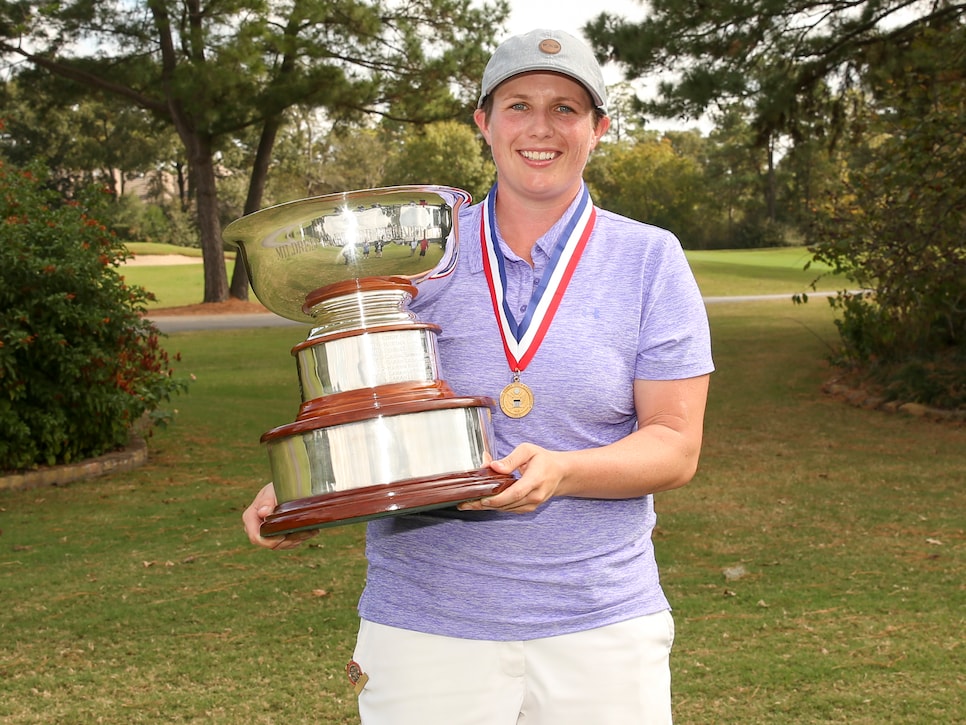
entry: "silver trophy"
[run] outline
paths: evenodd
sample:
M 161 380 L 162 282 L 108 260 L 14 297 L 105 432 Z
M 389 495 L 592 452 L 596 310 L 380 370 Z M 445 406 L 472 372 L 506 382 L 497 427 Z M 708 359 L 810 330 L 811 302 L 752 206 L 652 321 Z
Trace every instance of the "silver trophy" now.
M 494 452 L 490 398 L 457 396 L 440 377 L 436 341 L 440 327 L 417 319 L 407 305 L 417 295 L 433 295 L 445 284 L 458 259 L 458 211 L 470 198 L 466 192 L 452 187 L 421 185 L 353 191 L 294 201 L 264 209 L 231 222 L 222 233 L 225 241 L 239 248 L 255 295 L 272 313 L 311 326 L 307 338 L 293 349 L 303 399 L 295 421 L 268 431 L 260 439 L 266 444 L 279 506 L 262 524 L 262 534 L 268 536 L 449 506 L 499 492 L 513 480 L 486 467 Z

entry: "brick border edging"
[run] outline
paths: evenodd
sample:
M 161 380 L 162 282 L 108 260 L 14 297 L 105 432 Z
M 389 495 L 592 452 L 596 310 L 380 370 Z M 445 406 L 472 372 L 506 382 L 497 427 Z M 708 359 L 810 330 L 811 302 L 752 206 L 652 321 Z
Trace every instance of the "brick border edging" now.
M 65 464 L 10 474 L 0 475 L 0 490 L 21 490 L 46 486 L 58 486 L 81 480 L 85 480 L 113 473 L 131 470 L 144 464 L 148 459 L 148 450 L 146 440 L 141 436 L 133 434 L 125 448 L 73 464 Z
M 848 403 L 854 406 L 870 410 L 878 410 L 890 413 L 899 413 L 930 420 L 961 425 L 966 423 L 966 410 L 946 410 L 931 407 L 917 403 L 904 403 L 896 401 L 888 401 L 883 397 L 877 396 L 860 389 L 855 389 L 839 383 L 830 382 L 823 385 L 822 389 L 825 394 Z

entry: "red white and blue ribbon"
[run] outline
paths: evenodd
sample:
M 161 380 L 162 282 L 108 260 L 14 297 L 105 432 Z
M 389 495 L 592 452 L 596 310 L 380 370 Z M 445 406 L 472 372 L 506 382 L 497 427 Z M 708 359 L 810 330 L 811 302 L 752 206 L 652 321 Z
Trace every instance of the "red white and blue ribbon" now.
M 483 255 L 483 266 L 508 362 L 514 374 L 523 371 L 536 353 L 548 330 L 593 229 L 596 219 L 596 211 L 587 188 L 583 183 L 578 203 L 566 222 L 558 240 L 551 251 L 547 267 L 533 291 L 522 319 L 516 319 L 506 298 L 506 275 L 503 255 L 499 252 L 496 234 L 496 185 L 491 189 L 484 202 L 480 233 Z

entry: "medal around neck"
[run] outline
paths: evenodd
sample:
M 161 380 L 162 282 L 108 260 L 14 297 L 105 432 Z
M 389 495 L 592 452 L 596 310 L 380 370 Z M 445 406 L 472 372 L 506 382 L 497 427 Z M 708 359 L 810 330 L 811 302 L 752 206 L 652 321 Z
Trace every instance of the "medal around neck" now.
M 513 380 L 501 392 L 500 409 L 508 418 L 517 419 L 527 416 L 534 407 L 533 391 L 519 378 L 539 348 L 548 330 L 595 225 L 596 212 L 586 186 L 582 185 L 581 191 L 565 221 L 560 238 L 554 243 L 547 268 L 539 284 L 534 288 L 522 319 L 518 320 L 513 313 L 507 300 L 507 278 L 502 256 L 499 252 L 495 234 L 496 224 L 496 199 L 497 187 L 493 187 L 484 201 L 484 210 L 480 224 L 480 238 L 484 272 L 507 361 L 513 373 Z
M 525 384 L 520 381 L 519 375 L 515 373 L 513 381 L 502 389 L 499 403 L 501 409 L 506 416 L 514 419 L 524 417 L 532 411 L 534 404 L 534 397 L 531 389 Z
M 295 201 L 264 209 L 231 222 L 223 232 L 224 240 L 238 248 L 256 297 L 274 314 L 311 326 L 306 339 L 294 347 L 302 401 L 295 421 L 268 431 L 260 438 L 267 448 L 278 505 L 262 524 L 261 535 L 270 536 L 446 507 L 497 493 L 513 482 L 513 477 L 493 473 L 486 465 L 495 456 L 491 412 L 495 402 L 486 397 L 458 397 L 438 375 L 436 339 L 440 327 L 418 319 L 406 306 L 417 295 L 435 295 L 444 287 L 458 259 L 458 210 L 471 199 L 466 192 L 452 187 L 420 185 L 352 191 Z

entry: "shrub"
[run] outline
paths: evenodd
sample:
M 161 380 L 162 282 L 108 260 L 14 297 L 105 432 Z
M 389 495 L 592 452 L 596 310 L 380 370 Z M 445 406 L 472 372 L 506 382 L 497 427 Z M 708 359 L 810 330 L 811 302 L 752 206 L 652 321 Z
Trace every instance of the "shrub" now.
M 200 241 L 197 226 L 193 224 L 189 214 L 174 206 L 165 206 L 158 204 L 147 204 L 137 197 L 129 194 L 119 197 L 100 219 L 123 240 L 153 242 L 185 247 L 200 247 Z
M 66 201 L 44 186 L 45 173 L 39 163 L 23 170 L 0 162 L 0 470 L 12 470 L 77 461 L 117 449 L 127 442 L 132 426 L 146 414 L 160 417 L 157 407 L 185 386 L 173 378 L 168 355 L 159 345 L 159 330 L 142 316 L 151 295 L 141 288 L 127 285 L 117 270 L 127 252 L 94 215 L 109 200 L 101 190 L 89 189 Z
M 847 147 L 848 172 L 840 188 L 832 190 L 826 203 L 816 210 L 812 251 L 816 259 L 853 281 L 862 292 L 844 291 L 831 303 L 843 315 L 838 324 L 843 346 L 834 362 L 853 377 L 866 379 L 892 398 L 951 408 L 966 408 L 966 245 L 966 94 L 960 70 L 966 62 L 966 30 L 957 26 L 954 32 L 931 32 L 912 44 L 906 54 L 883 66 L 877 89 L 877 105 L 861 114 L 856 125 L 864 131 Z

